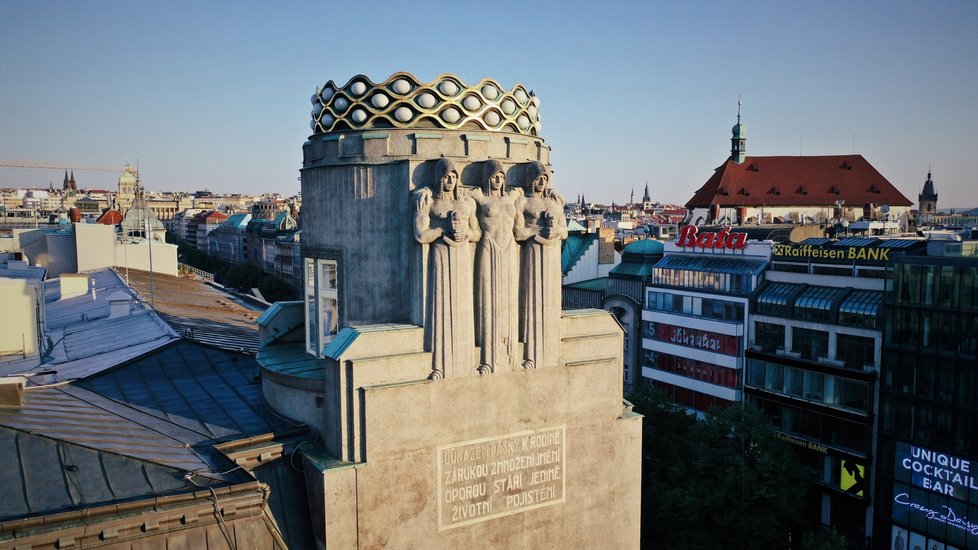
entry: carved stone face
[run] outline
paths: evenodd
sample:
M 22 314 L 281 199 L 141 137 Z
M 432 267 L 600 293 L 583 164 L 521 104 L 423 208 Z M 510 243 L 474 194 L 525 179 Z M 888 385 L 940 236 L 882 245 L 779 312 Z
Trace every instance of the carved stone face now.
M 449 193 L 453 191 L 457 185 L 458 175 L 454 172 L 447 172 L 442 176 L 440 180 L 441 190 L 446 193 Z
M 436 189 L 440 193 L 451 193 L 456 189 L 459 176 L 454 164 L 451 160 L 442 158 L 436 163 L 434 176 L 437 183 Z
M 533 181 L 532 186 L 534 194 L 542 194 L 549 186 L 549 178 L 544 174 L 538 177 Z
M 549 175 L 547 169 L 542 163 L 534 162 L 527 163 L 524 175 L 523 186 L 524 190 L 527 195 L 542 196 L 545 191 L 549 189 Z
M 489 177 L 488 184 L 489 188 L 493 191 L 499 191 L 504 187 L 505 183 L 505 176 L 503 172 L 499 171 Z

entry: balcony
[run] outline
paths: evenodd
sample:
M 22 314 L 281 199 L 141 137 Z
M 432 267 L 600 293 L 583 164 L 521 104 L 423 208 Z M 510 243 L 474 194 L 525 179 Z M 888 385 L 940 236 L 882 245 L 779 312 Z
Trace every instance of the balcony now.
M 827 356 L 820 356 L 817 360 L 819 363 L 835 367 L 842 368 L 846 366 L 844 361 L 840 359 Z
M 801 352 L 797 352 L 780 347 L 775 350 L 777 355 L 786 357 L 794 359 L 801 359 L 802 355 Z

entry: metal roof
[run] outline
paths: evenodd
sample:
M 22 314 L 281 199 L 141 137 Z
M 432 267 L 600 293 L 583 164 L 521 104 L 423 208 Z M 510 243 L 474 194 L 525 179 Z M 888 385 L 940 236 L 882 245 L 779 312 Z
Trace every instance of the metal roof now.
M 263 311 L 219 289 L 196 280 L 157 274 L 153 278 L 152 291 L 148 272 L 129 270 L 129 281 L 145 301 L 152 300 L 157 311 L 175 331 L 185 338 L 232 351 L 257 352 L 260 346 L 257 319 Z
M 918 239 L 888 239 L 882 241 L 879 245 L 880 248 L 908 248 L 918 244 L 924 244 L 925 241 Z
M 782 306 L 787 306 L 792 296 L 801 289 L 804 285 L 784 282 L 770 282 L 758 293 L 757 302 L 759 305 Z
M 299 513 L 310 509 L 306 492 L 304 474 L 291 463 L 292 456 L 273 462 L 273 463 L 255 468 L 253 473 L 258 480 L 268 485 L 271 490 L 268 502 L 270 515 L 289 547 L 297 549 L 316 547 L 313 534 L 309 513 Z
M 291 425 L 267 409 L 262 398 L 260 381 L 256 378 L 258 366 L 254 358 L 232 353 L 186 341 L 182 341 L 140 360 L 84 381 L 81 385 L 108 398 L 125 403 L 134 409 L 192 431 L 215 441 L 222 441 L 288 429 Z
M 264 404 L 254 358 L 182 340 L 141 359 L 81 381 L 51 386 L 27 388 L 21 406 L 0 408 L 0 484 L 6 489 L 0 504 L 0 520 L 28 517 L 168 494 L 196 491 L 201 487 L 242 483 L 254 480 L 253 474 L 239 467 L 214 447 L 216 443 L 296 430 L 297 424 L 275 414 Z M 254 474 L 271 484 L 276 495 L 268 518 L 298 547 L 307 547 L 311 536 L 304 497 L 304 482 L 285 458 Z M 192 484 L 186 474 L 194 473 Z
M 56 370 L 59 382 L 89 376 L 163 346 L 175 340 L 178 335 L 151 310 L 143 305 L 111 269 L 103 269 L 88 273 L 90 291 L 82 295 L 61 299 L 61 285 L 59 279 L 44 281 L 45 338 L 48 344 L 42 357 L 30 364 L 23 362 L 4 364 L 0 369 L 0 375 L 21 373 L 31 368 Z M 110 318 L 110 300 L 121 295 L 132 298 L 128 315 Z
M 686 255 L 672 254 L 665 257 L 653 266 L 657 269 L 669 269 L 741 275 L 758 275 L 766 268 L 767 262 L 763 260 L 759 260 L 740 258 L 727 258 L 718 256 L 700 255 Z
M 0 482 L 4 488 L 4 497 L 0 499 L 0 520 L 19 518 L 83 508 L 96 504 L 104 504 L 137 498 L 186 491 L 194 488 L 184 477 L 180 470 L 29 433 L 0 426 Z M 206 479 L 198 483 L 205 486 L 209 484 Z
M 834 246 L 865 247 L 874 246 L 879 243 L 879 239 L 875 238 L 859 237 L 850 237 L 839 240 L 831 245 Z
M 814 246 L 821 245 L 825 244 L 831 241 L 833 239 L 821 237 L 810 237 L 800 242 L 799 244 L 804 245 L 810 245 Z
M 211 466 L 200 456 L 188 447 L 187 443 L 199 443 L 205 438 L 188 430 L 175 430 L 176 426 L 112 401 L 94 392 L 71 385 L 26 389 L 20 407 L 0 407 L 0 426 L 29 432 L 35 434 L 187 471 L 211 470 Z
M 828 311 L 832 309 L 833 304 L 840 295 L 848 291 L 848 288 L 841 288 L 817 286 L 810 286 L 803 291 L 795 300 L 795 307 L 804 309 Z

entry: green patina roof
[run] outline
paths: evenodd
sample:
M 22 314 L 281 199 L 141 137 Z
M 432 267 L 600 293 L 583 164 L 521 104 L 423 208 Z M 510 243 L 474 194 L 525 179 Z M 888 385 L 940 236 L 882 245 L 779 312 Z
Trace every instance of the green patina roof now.
M 580 259 L 586 251 L 597 239 L 597 234 L 575 234 L 571 233 L 563 243 L 561 255 L 561 266 L 562 274 L 566 275 Z
M 578 282 L 566 285 L 563 285 L 567 288 L 601 291 L 605 290 L 607 282 L 607 277 L 602 277 L 600 278 L 592 279 Z
M 619 276 L 640 277 L 651 277 L 655 263 L 654 261 L 637 263 L 638 262 L 627 262 L 623 261 L 614 267 L 608 274 Z
M 623 254 L 659 255 L 664 255 L 664 246 L 662 242 L 654 239 L 640 239 L 625 246 L 623 250 Z
M 256 359 L 262 367 L 271 371 L 293 377 L 311 379 L 324 379 L 325 362 L 306 353 L 304 342 L 289 342 L 267 346 L 257 353 Z

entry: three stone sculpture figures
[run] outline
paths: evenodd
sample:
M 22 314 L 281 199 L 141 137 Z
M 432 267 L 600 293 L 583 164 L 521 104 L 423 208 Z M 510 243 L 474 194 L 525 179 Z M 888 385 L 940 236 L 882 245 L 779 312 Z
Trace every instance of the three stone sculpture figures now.
M 450 159 L 437 160 L 431 185 L 415 192 L 415 239 L 427 247 L 425 293 L 425 350 L 432 352 L 432 379 L 554 365 L 558 357 L 561 298 L 560 243 L 567 235 L 562 199 L 553 191 L 546 166 L 534 161 L 523 166 L 523 190 L 507 186 L 505 169 L 497 160 L 488 160 L 482 165 L 480 188 L 466 190 L 459 184 L 459 173 Z M 474 343 L 480 349 L 477 363 L 471 355 Z

